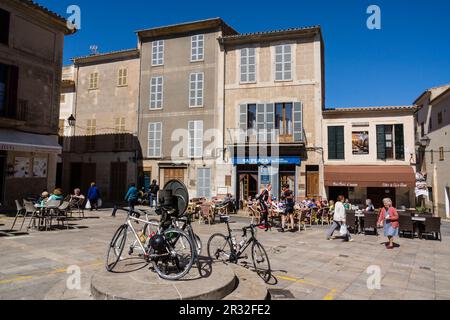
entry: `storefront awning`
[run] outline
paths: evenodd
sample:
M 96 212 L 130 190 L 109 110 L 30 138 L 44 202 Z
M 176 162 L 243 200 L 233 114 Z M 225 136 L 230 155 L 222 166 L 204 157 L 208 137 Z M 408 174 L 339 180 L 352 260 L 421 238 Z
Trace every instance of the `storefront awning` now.
M 7 129 L 0 129 L 0 150 L 7 151 L 21 151 L 25 152 L 46 153 L 58 153 L 58 154 L 62 152 L 62 147 L 58 144 L 58 140 L 55 136 L 51 136 L 36 134 L 28 133 Z
M 387 188 L 408 187 L 415 188 L 416 184 L 415 173 L 413 167 L 409 166 L 325 166 L 324 172 L 325 176 L 325 186 L 332 187 L 374 187 Z

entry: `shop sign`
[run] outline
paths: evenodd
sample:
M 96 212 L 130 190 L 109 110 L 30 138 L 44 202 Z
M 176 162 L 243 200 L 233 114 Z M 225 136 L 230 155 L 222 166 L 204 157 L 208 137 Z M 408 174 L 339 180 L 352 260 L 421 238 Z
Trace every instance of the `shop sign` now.
M 291 157 L 285 156 L 287 157 L 280 157 L 276 158 L 268 157 L 255 157 L 249 158 L 239 157 L 235 157 L 233 160 L 233 165 L 257 165 L 286 164 L 301 165 L 301 159 L 298 157 Z
M 353 183 L 337 182 L 333 182 L 332 186 L 335 187 L 358 187 L 358 183 Z
M 401 183 L 403 182 L 399 183 L 384 183 L 383 182 L 382 187 L 389 188 L 406 188 L 409 186 L 405 183 Z

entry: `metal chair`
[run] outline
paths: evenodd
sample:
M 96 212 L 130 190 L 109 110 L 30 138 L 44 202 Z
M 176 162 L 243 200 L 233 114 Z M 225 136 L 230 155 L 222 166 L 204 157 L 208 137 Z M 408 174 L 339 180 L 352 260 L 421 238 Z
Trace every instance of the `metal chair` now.
M 51 229 L 53 218 L 57 218 L 57 217 L 59 213 L 59 208 L 61 205 L 61 201 L 59 200 L 48 200 L 45 206 L 46 212 L 47 213 L 44 217 L 45 225 L 45 229 L 47 232 L 48 228 L 47 222 L 48 223 L 49 221 L 49 226 Z
M 25 208 L 20 203 L 18 200 L 15 200 L 16 207 L 17 211 L 13 224 L 10 230 L 11 231 L 13 231 L 17 220 L 19 217 L 23 217 L 25 221 L 26 212 Z M 22 229 L 21 227 L 20 231 Z M 22 225 L 23 227 L 23 222 Z
M 85 218 L 84 212 L 84 208 L 83 207 L 86 199 L 84 198 L 71 198 L 70 203 L 69 210 L 71 218 L 72 216 L 72 210 L 75 209 L 78 211 L 79 217 L 80 218 Z
M 255 206 L 251 205 L 253 206 L 248 206 L 249 211 L 249 215 L 253 217 L 252 218 L 251 224 L 255 224 L 255 220 L 257 220 L 259 225 L 261 221 L 260 220 L 261 216 L 260 211 L 259 211 L 257 206 Z
M 206 218 L 210 226 L 214 220 L 214 215 L 213 210 L 210 204 L 201 204 L 201 210 L 200 214 L 199 223 L 200 224 L 205 221 Z
M 58 208 L 56 218 L 59 225 L 59 222 L 61 222 L 63 227 L 64 227 L 64 220 L 66 223 L 67 229 L 69 229 L 68 218 L 68 214 L 70 210 L 70 202 L 68 201 L 64 201 Z
M 442 243 L 441 226 L 441 218 L 439 217 L 432 217 L 430 218 L 426 218 L 425 224 L 424 227 L 425 227 L 423 233 L 420 233 L 420 237 L 422 240 L 422 235 L 425 234 L 431 234 L 436 238 L 434 239 L 441 241 Z
M 31 218 L 27 229 L 30 229 L 32 224 L 34 228 L 36 226 L 35 221 L 37 218 L 39 227 L 41 223 L 41 220 L 43 217 L 42 213 L 35 207 L 32 201 L 23 200 L 24 205 L 26 212 L 25 217 L 23 223 L 24 223 L 26 217 L 29 213 L 31 216 Z

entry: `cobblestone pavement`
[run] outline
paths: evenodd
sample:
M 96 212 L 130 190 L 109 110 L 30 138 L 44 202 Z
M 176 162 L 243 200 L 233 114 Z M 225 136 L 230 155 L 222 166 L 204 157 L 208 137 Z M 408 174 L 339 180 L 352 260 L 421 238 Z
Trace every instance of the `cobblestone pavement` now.
M 439 299 L 450 300 L 450 223 L 444 222 L 443 229 L 443 242 L 438 241 L 400 238 L 395 241 L 400 246 L 393 250 L 386 250 L 383 237 L 358 235 L 354 237 L 355 241 L 350 243 L 339 240 L 325 241 L 326 226 L 314 226 L 305 231 L 292 233 L 281 233 L 274 229 L 270 232 L 258 231 L 258 238 L 268 251 L 273 271 L 274 277 L 268 287 L 274 299 L 328 300 L 351 299 L 423 299 L 428 300 Z M 71 222 L 71 229 L 43 232 L 18 233 L 12 234 L 7 231 L 12 223 L 12 218 L 0 217 L 0 299 L 88 299 L 90 295 L 90 278 L 95 271 L 103 267 L 107 246 L 115 230 L 124 220 L 123 214 L 115 218 L 110 217 L 111 209 L 87 214 L 88 219 Z M 202 239 L 205 255 L 207 240 L 212 233 L 227 231 L 224 224 L 200 225 L 196 222 L 193 226 Z M 81 268 L 81 290 L 69 290 L 65 284 L 70 274 L 66 273 L 74 265 Z M 369 290 L 368 280 L 375 279 L 367 271 L 381 270 L 381 288 Z M 232 217 L 232 229 L 238 230 L 250 222 L 246 217 Z M 242 232 L 236 232 L 238 240 Z M 369 281 L 370 285 L 377 282 Z

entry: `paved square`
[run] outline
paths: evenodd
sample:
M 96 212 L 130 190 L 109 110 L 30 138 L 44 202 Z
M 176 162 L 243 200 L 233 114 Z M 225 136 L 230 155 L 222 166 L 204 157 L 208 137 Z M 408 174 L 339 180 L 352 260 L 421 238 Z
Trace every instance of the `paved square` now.
M 275 229 L 271 232 L 258 231 L 257 236 L 268 252 L 275 278 L 268 286 L 273 299 L 333 300 L 346 299 L 450 299 L 450 224 L 445 221 L 442 227 L 443 241 L 400 239 L 395 240 L 400 246 L 394 250 L 385 250 L 384 237 L 357 235 L 354 242 L 346 243 L 341 240 L 325 241 L 326 226 L 315 226 L 299 233 L 280 233 Z M 106 209 L 88 214 L 88 219 L 72 222 L 71 230 L 62 230 L 46 232 L 32 231 L 28 234 L 15 236 L 7 232 L 12 223 L 12 218 L 0 217 L 0 299 L 90 299 L 90 279 L 94 272 L 104 267 L 104 258 L 108 244 L 116 228 L 123 222 L 125 217 L 121 215 L 115 218 L 110 217 L 111 210 Z M 205 253 L 207 241 L 210 235 L 217 232 L 226 233 L 226 228 L 224 224 L 208 225 L 200 225 L 196 222 L 194 227 L 202 239 Z M 68 290 L 66 284 L 68 277 L 67 268 L 73 265 L 79 266 L 81 270 L 81 290 Z M 367 271 L 369 267 L 381 270 L 381 290 L 369 290 L 367 284 L 370 275 Z M 232 228 L 237 230 L 250 223 L 249 219 L 241 217 L 232 217 Z M 238 241 L 242 232 L 237 232 Z

